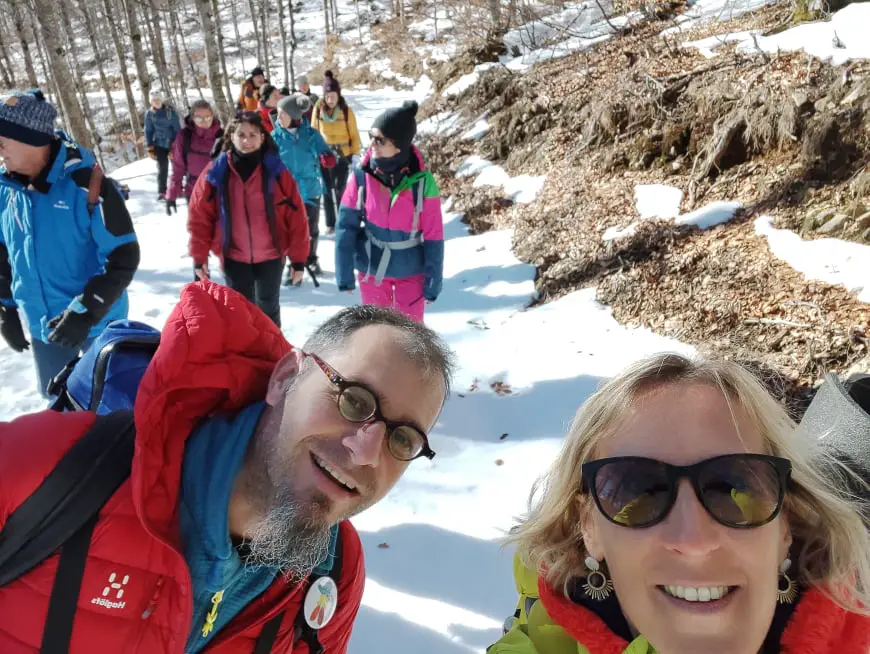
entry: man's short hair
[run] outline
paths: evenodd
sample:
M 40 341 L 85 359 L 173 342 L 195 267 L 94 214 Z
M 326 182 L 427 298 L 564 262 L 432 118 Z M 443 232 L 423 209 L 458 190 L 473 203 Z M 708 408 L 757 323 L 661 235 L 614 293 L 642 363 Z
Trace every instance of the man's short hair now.
M 362 305 L 343 309 L 324 323 L 309 337 L 304 346 L 305 351 L 324 356 L 340 351 L 354 333 L 365 327 L 379 325 L 393 327 L 402 334 L 396 341 L 410 360 L 419 366 L 424 374 L 441 377 L 445 386 L 445 397 L 449 392 L 455 365 L 454 354 L 438 335 L 431 329 L 393 310 L 371 305 Z

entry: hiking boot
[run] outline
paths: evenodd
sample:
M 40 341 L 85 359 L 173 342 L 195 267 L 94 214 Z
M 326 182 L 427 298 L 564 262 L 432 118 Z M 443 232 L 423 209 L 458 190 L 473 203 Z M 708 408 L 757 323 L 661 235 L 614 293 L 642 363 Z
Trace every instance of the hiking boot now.
M 165 198 L 165 193 L 159 193 L 158 196 L 158 201 L 163 201 L 167 198 Z

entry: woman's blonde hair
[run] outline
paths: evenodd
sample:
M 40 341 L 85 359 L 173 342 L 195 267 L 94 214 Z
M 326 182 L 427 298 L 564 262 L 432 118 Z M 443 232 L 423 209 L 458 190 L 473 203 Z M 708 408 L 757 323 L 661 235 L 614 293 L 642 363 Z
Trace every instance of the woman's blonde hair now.
M 721 390 L 734 416 L 739 411 L 758 428 L 765 440 L 768 454 L 784 457 L 792 461 L 792 482 L 783 507 L 795 543 L 800 545 L 796 578 L 803 584 L 817 587 L 844 609 L 870 615 L 870 535 L 862 519 L 862 507 L 832 477 L 847 473 L 818 447 L 817 441 L 800 435 L 787 413 L 752 374 L 736 363 L 720 360 L 690 359 L 679 354 L 659 354 L 638 362 L 599 389 L 579 408 L 561 451 L 548 473 L 535 484 L 530 499 L 529 513 L 512 530 L 507 542 L 515 543 L 526 566 L 540 571 L 549 586 L 566 594 L 570 580 L 583 575 L 586 554 L 580 527 L 585 511 L 594 510 L 590 500 L 578 497 L 581 487 L 581 464 L 596 458 L 596 450 L 603 439 L 612 434 L 637 397 L 645 392 L 672 383 L 701 383 Z

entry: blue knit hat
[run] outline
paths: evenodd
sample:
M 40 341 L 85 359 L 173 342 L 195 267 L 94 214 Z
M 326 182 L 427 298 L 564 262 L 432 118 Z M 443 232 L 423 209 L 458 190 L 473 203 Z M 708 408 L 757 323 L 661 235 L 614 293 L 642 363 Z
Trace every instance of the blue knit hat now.
M 45 98 L 41 91 L 37 89 L 25 92 L 16 91 L 0 96 L 0 135 L 33 146 L 42 146 L 47 145 L 55 138 L 55 120 L 57 116 L 56 110 Z

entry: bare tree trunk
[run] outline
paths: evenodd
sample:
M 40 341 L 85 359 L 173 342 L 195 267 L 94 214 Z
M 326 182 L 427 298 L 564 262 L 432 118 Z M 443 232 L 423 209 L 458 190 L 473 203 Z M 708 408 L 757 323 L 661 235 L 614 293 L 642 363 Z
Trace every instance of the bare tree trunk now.
M 260 25 L 262 30 L 263 50 L 263 59 L 261 63 L 266 72 L 266 77 L 269 78 L 270 62 L 270 44 L 268 22 L 266 19 L 266 0 L 260 0 L 259 7 L 261 13 L 260 16 Z
M 118 30 L 118 24 L 113 15 L 111 0 L 102 0 L 105 17 L 110 29 L 116 57 L 119 63 L 119 68 L 125 92 L 136 153 L 138 158 L 142 158 L 144 154 L 144 146 L 141 140 L 142 132 L 137 109 L 127 69 L 122 42 Z
M 248 0 L 249 9 L 252 22 L 257 43 L 257 65 L 262 65 L 264 60 L 263 47 L 261 35 L 258 25 L 257 12 L 254 0 Z
M 177 13 L 173 2 L 170 1 L 168 18 L 167 20 L 172 44 L 175 73 L 180 95 L 185 106 L 189 111 L 190 105 L 187 92 L 188 87 L 182 62 L 181 51 L 179 44 L 179 34 L 180 30 L 177 19 Z M 181 38 L 183 42 L 183 34 Z
M 209 85 L 213 95 L 217 114 L 225 124 L 229 121 L 231 115 L 227 100 L 220 82 L 219 56 L 217 50 L 214 20 L 210 12 L 211 6 L 211 0 L 195 0 L 202 28 L 206 54 L 208 77 Z
M 199 79 L 195 68 L 183 33 L 181 33 L 180 38 L 181 42 L 195 88 L 201 99 L 206 99 L 199 84 Z M 180 24 L 177 15 L 173 14 L 178 31 L 181 32 Z
M 67 54 L 60 37 L 55 3 L 50 0 L 34 0 L 38 20 L 44 43 L 49 44 L 48 55 L 52 73 L 65 109 L 67 120 L 66 126 L 71 132 L 72 137 L 87 148 L 93 148 L 93 143 L 86 127 L 84 115 L 78 101 L 67 63 L 65 59 Z
M 487 0 L 489 10 L 493 28 L 498 29 L 501 23 L 501 13 L 500 0 Z
M 333 30 L 337 35 L 339 32 L 339 28 L 338 17 L 339 17 L 337 4 L 336 0 L 330 0 L 332 11 L 332 18 Z
M 286 84 L 291 84 L 289 75 L 288 48 L 288 42 L 284 18 L 284 14 L 285 0 L 277 0 L 279 30 L 282 49 L 283 61 L 283 79 Z M 291 7 L 291 14 L 292 12 L 292 6 Z M 289 1 L 292 4 L 292 0 Z
M 97 41 L 94 28 L 93 15 L 88 9 L 86 0 L 77 0 L 77 4 L 85 22 L 86 30 L 93 52 L 100 79 L 101 86 L 105 94 L 110 116 L 111 128 L 120 130 L 120 124 L 108 80 L 105 73 L 102 56 L 97 45 Z M 119 130 L 119 149 L 125 163 L 129 163 L 129 156 L 127 150 L 123 147 L 123 143 Z
M 49 71 L 47 63 L 47 56 L 44 54 L 42 41 L 34 24 L 32 26 L 32 31 L 37 54 L 42 74 L 48 88 L 49 99 L 56 107 L 63 123 L 66 124 L 66 117 L 63 105 L 57 89 L 56 81 Z
M 69 55 L 66 59 L 68 73 L 73 76 L 79 96 L 79 102 L 84 114 L 84 118 L 91 135 L 92 146 L 102 167 L 105 165 L 100 145 L 101 139 L 94 120 L 94 115 L 91 110 L 75 44 L 73 28 L 68 9 L 67 3 L 58 3 L 63 23 L 63 29 L 67 44 Z
M 230 81 L 227 69 L 224 47 L 224 43 L 221 24 L 222 24 L 219 11 L 218 0 L 212 0 L 212 9 L 214 13 L 214 17 L 216 28 L 217 47 L 223 82 L 226 88 L 228 101 L 232 100 L 232 90 L 230 85 Z
M 323 0 L 324 13 L 325 25 L 325 34 L 328 36 L 330 33 L 330 11 L 329 0 Z
M 238 25 L 238 14 L 236 6 L 236 0 L 230 0 L 231 16 L 235 34 L 236 42 L 243 72 L 248 70 L 245 60 L 243 46 Z M 232 92 L 230 96 L 232 99 Z
M 132 43 L 133 55 L 144 105 L 147 111 L 150 102 L 151 79 L 147 69 L 146 61 L 142 45 L 142 35 L 139 23 L 136 14 L 134 0 L 120 0 L 125 11 L 130 31 L 130 39 Z
M 297 42 L 295 32 L 295 20 L 293 4 L 293 0 L 289 0 L 288 4 L 290 25 L 290 46 L 289 67 L 290 79 L 289 81 L 291 89 L 296 89 L 296 79 L 294 62 L 295 54 L 297 47 Z
M 174 95 L 171 84 L 167 56 L 163 41 L 163 33 L 161 29 L 160 16 L 156 6 L 154 0 L 150 0 L 148 8 L 145 11 L 150 14 L 150 21 L 154 38 L 152 45 L 153 50 L 152 53 L 158 72 L 158 76 L 164 91 L 170 99 L 170 103 L 177 106 L 177 101 Z
M 358 41 L 361 46 L 363 42 L 361 26 L 362 26 L 362 22 L 359 4 L 359 0 L 354 0 L 356 15 L 357 19 L 358 33 Z
M 11 0 L 12 15 L 13 21 L 22 51 L 29 85 L 34 89 L 39 86 L 30 50 L 31 38 L 27 35 L 22 12 L 22 0 Z
M 7 36 L 10 32 L 8 24 L 4 17 L 0 25 L 0 62 L 2 62 L 2 73 L 4 85 L 8 88 L 16 88 L 15 77 L 15 69 L 12 65 L 6 44 L 7 40 Z

